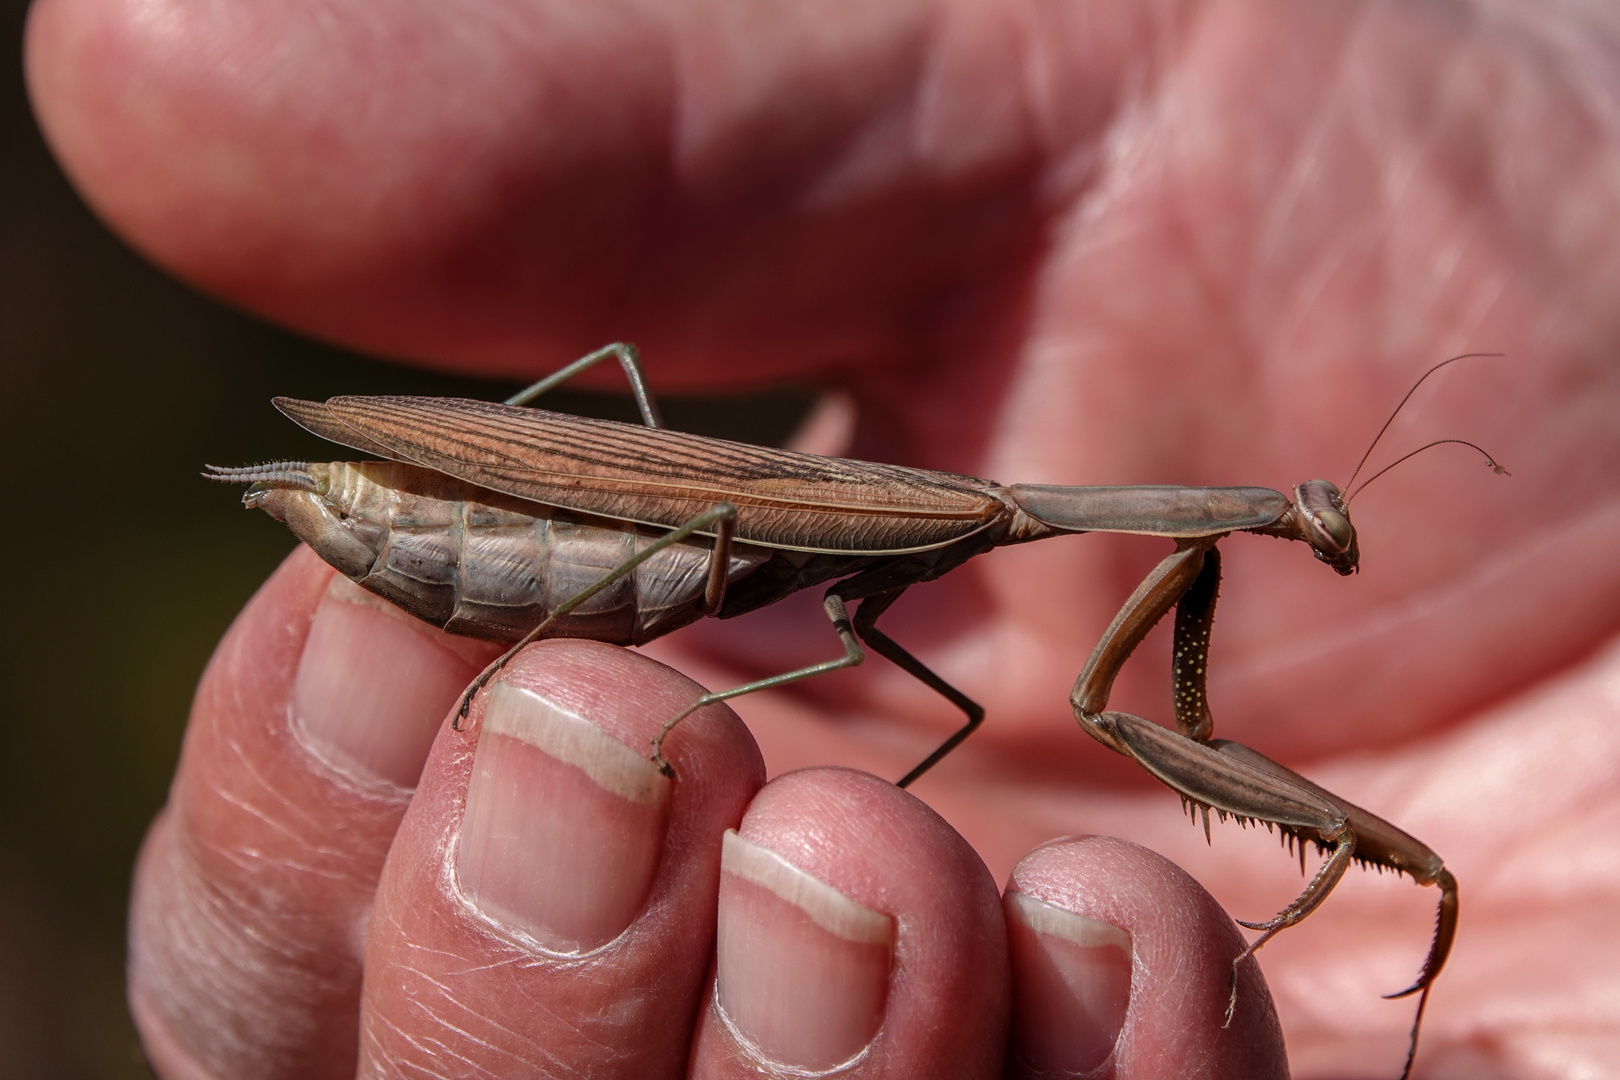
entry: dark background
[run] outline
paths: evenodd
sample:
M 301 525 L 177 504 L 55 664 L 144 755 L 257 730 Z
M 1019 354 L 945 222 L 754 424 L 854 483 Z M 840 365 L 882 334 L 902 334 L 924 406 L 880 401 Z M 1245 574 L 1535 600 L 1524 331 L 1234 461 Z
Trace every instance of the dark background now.
M 48 154 L 28 107 L 20 68 L 25 0 L 0 0 L 5 14 L 5 82 L 0 114 L 0 591 L 5 613 L 0 646 L 0 1077 L 50 1079 L 147 1077 L 123 1000 L 124 922 L 129 878 L 139 838 L 165 798 L 193 688 L 214 644 L 255 588 L 294 545 L 290 535 L 268 518 L 239 509 L 239 490 L 199 479 L 201 464 L 339 457 L 280 417 L 268 403 L 275 393 L 318 399 L 337 393 L 421 393 L 500 398 L 513 388 L 395 367 L 294 336 L 217 304 L 154 270 L 107 231 L 80 201 Z M 753 441 L 779 441 L 808 407 L 807 391 L 724 400 L 661 400 L 670 426 Z M 558 393 L 547 406 L 634 420 L 628 398 Z

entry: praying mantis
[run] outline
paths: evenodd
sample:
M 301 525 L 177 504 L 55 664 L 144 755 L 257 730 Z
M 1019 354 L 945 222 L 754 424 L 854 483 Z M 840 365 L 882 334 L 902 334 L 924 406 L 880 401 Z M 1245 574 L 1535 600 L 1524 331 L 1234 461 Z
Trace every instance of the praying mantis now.
M 1458 918 L 1458 885 L 1440 857 L 1417 839 L 1246 746 L 1215 737 L 1205 675 L 1220 572 L 1218 543 L 1236 531 L 1299 540 L 1340 576 L 1357 572 L 1360 551 L 1345 492 L 1325 479 L 1300 482 L 1289 495 L 1264 487 L 1003 485 L 969 476 L 758 447 L 668 430 L 662 425 L 633 346 L 618 343 L 593 352 L 502 403 L 443 398 L 337 397 L 322 403 L 277 398 L 276 408 L 316 435 L 383 460 L 321 463 L 284 461 L 241 468 L 209 468 L 210 479 L 249 484 L 243 503 L 278 518 L 336 569 L 417 617 L 455 633 L 514 643 L 463 694 L 455 723 L 466 717 L 472 699 L 521 647 L 541 637 L 573 636 L 638 646 L 706 616 L 730 619 L 829 581 L 822 605 L 844 652 L 835 659 L 699 697 L 661 727 L 650 756 L 670 776 L 663 740 L 680 721 L 705 705 L 862 663 L 868 647 L 938 692 L 966 716 L 964 725 L 898 782 L 903 788 L 934 766 L 982 723 L 985 711 L 876 627 L 877 620 L 911 586 L 934 579 L 996 547 L 1086 531 L 1166 537 L 1175 547 L 1132 592 L 1088 658 L 1069 697 L 1079 726 L 1108 748 L 1131 758 L 1177 794 L 1209 831 L 1209 813 L 1279 830 L 1290 845 L 1315 844 L 1327 858 L 1296 899 L 1267 921 L 1241 923 L 1260 933 L 1233 961 L 1235 1006 L 1237 967 L 1280 931 L 1303 920 L 1326 899 L 1352 862 L 1394 870 L 1440 891 L 1435 936 L 1415 983 L 1391 997 L 1419 994 L 1404 1075 L 1409 1075 L 1428 995 L 1450 952 Z M 1109 707 L 1111 687 L 1128 657 L 1171 607 L 1175 609 L 1172 679 L 1175 730 Z M 527 402 L 608 358 L 623 367 L 644 422 L 642 426 L 587 419 L 525 407 Z

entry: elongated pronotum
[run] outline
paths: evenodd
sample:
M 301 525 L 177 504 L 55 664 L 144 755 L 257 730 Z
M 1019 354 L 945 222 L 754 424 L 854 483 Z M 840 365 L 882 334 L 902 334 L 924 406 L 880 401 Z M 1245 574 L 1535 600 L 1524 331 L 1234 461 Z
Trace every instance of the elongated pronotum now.
M 1263 487 L 1004 485 L 967 476 L 739 444 L 663 429 L 632 347 L 620 343 L 592 353 L 503 404 L 445 398 L 335 397 L 323 403 L 277 398 L 275 406 L 310 432 L 384 460 L 322 463 L 285 462 L 235 469 L 210 467 L 210 478 L 250 484 L 243 501 L 280 519 L 336 569 L 423 620 L 457 633 L 516 643 L 468 688 L 458 713 L 521 646 L 539 637 L 574 636 L 627 645 L 642 644 L 705 616 L 735 617 L 826 582 L 825 609 L 845 652 L 837 659 L 701 697 L 665 724 L 650 750 L 667 773 L 661 742 L 675 723 L 706 704 L 861 663 L 864 643 L 934 689 L 967 715 L 966 723 L 899 782 L 904 787 L 938 762 L 981 724 L 985 711 L 876 628 L 875 621 L 912 585 L 932 580 L 991 548 L 1082 531 L 1170 537 L 1176 546 L 1128 598 L 1081 671 L 1069 700 L 1082 727 L 1103 744 L 1136 760 L 1207 821 L 1210 812 L 1276 828 L 1295 845 L 1315 844 L 1328 857 L 1298 898 L 1268 921 L 1242 924 L 1262 932 L 1233 965 L 1318 907 L 1353 861 L 1393 869 L 1441 892 L 1435 937 L 1417 980 L 1397 996 L 1420 994 L 1406 1065 L 1410 1071 L 1426 999 L 1453 943 L 1458 909 L 1457 884 L 1436 853 L 1406 833 L 1245 746 L 1216 738 L 1205 692 L 1205 669 L 1220 570 L 1217 542 L 1236 531 L 1300 540 L 1341 576 L 1358 570 L 1359 547 L 1344 493 L 1326 480 L 1303 481 L 1289 494 Z M 1172 679 L 1175 731 L 1108 707 L 1111 685 L 1131 652 L 1172 606 L 1176 609 Z M 524 403 L 608 357 L 624 366 L 645 426 L 593 420 L 524 407 Z

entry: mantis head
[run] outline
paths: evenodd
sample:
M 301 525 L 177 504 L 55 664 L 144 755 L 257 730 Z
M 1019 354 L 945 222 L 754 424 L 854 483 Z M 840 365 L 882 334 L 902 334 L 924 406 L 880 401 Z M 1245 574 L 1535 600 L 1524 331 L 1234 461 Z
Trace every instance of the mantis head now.
M 1341 575 L 1350 575 L 1358 570 L 1359 554 L 1356 531 L 1349 518 L 1346 501 L 1338 487 L 1329 481 L 1317 479 L 1298 484 L 1294 491 L 1295 536 L 1309 544 L 1318 560 L 1326 563 Z
M 1358 571 L 1359 555 L 1356 533 L 1348 515 L 1347 504 L 1371 483 L 1397 465 L 1435 446 L 1452 443 L 1468 446 L 1483 455 L 1487 464 L 1499 475 L 1509 474 L 1488 452 L 1476 444 L 1462 439 L 1449 438 L 1434 441 L 1404 455 L 1344 495 L 1338 486 L 1324 480 L 1311 480 L 1296 486 L 1290 535 L 1309 544 L 1318 560 L 1325 562 L 1341 575 L 1349 575 Z M 1345 487 L 1351 488 L 1373 451 L 1419 386 L 1437 371 L 1459 360 L 1481 357 L 1500 357 L 1500 353 L 1468 353 L 1452 357 L 1428 369 L 1410 388 L 1369 445 Z

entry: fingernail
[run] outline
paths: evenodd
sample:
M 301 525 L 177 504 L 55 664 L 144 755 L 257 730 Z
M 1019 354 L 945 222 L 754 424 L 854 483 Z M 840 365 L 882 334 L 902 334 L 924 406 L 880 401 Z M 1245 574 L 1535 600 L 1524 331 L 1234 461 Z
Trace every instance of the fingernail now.
M 461 891 L 486 915 L 526 934 L 553 952 L 587 952 L 617 938 L 643 909 L 662 849 L 671 783 L 646 756 L 621 743 L 584 718 L 559 707 L 536 692 L 499 681 L 492 686 L 476 752 L 456 862 Z
M 891 917 L 867 908 L 778 855 L 727 830 L 723 840 L 717 940 L 718 1004 L 732 1032 L 768 1062 L 796 1069 L 825 1070 L 853 1059 L 871 1043 L 882 1022 L 892 966 L 894 927 Z
M 387 611 L 385 603 L 338 575 L 319 604 L 301 656 L 292 697 L 294 734 L 315 758 L 364 787 L 387 786 L 408 791 L 416 785 L 433 740 L 450 707 L 477 669 L 468 660 L 432 638 L 430 627 L 417 628 L 403 613 Z
M 1122 1030 L 1131 994 L 1132 942 L 1125 930 L 1106 922 L 1083 916 L 1014 890 L 1005 896 L 1013 977 L 1014 1008 L 1013 1043 L 1014 1053 L 1027 1065 L 1040 1072 L 1068 1075 L 1093 1070 L 1110 1056 Z

